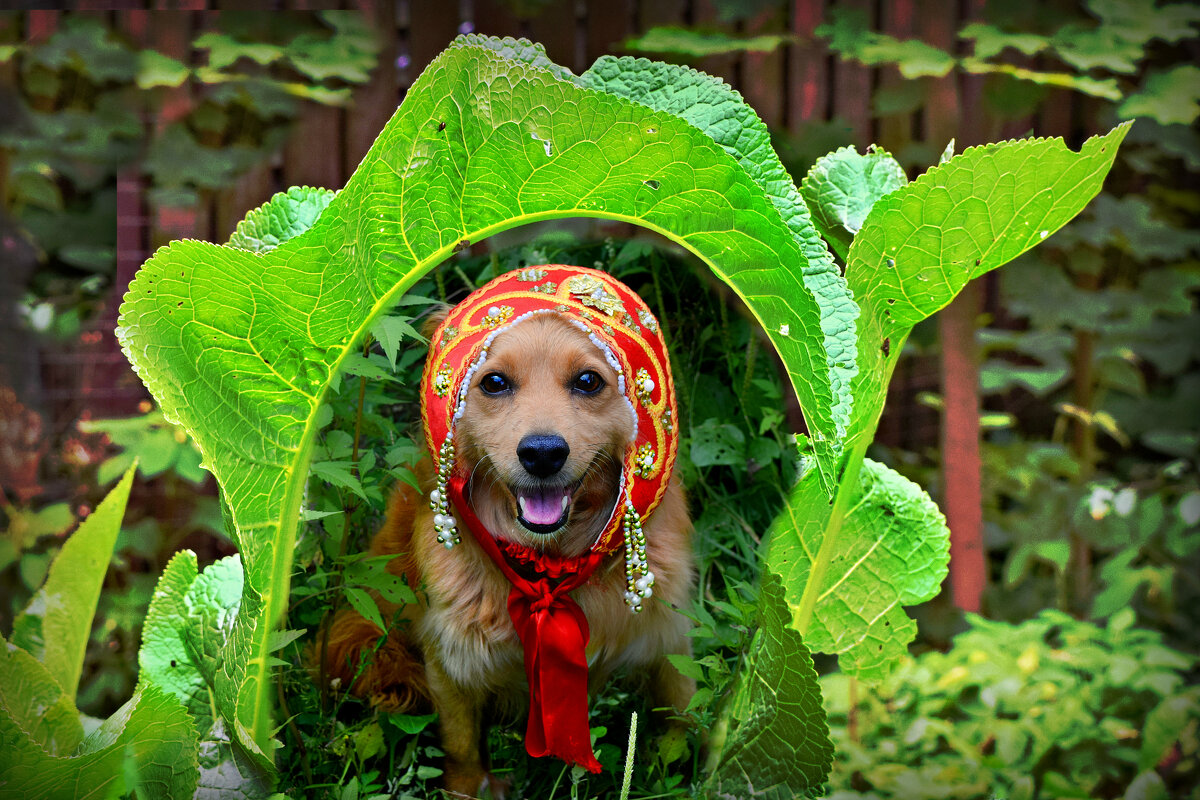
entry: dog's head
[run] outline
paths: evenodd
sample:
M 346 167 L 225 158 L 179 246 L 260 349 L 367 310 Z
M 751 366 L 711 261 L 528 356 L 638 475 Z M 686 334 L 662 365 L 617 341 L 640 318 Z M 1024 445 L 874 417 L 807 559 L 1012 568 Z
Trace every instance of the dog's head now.
M 575 557 L 586 551 L 601 533 L 618 499 L 624 454 L 632 439 L 635 424 L 629 404 L 617 389 L 618 375 L 583 330 L 557 314 L 549 313 L 527 319 L 500 334 L 491 344 L 486 362 L 472 377 L 467 391 L 465 410 L 455 429 L 459 456 L 470 471 L 470 498 L 476 514 L 493 534 L 539 550 Z

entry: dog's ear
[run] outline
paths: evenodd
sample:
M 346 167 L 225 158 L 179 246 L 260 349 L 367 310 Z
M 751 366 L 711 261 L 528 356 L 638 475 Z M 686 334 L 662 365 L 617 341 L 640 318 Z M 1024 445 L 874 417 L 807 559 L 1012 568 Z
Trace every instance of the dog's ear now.
M 438 326 L 445 320 L 452 307 L 446 304 L 438 304 L 432 307 L 431 311 L 421 326 L 421 333 L 427 339 L 431 339 Z

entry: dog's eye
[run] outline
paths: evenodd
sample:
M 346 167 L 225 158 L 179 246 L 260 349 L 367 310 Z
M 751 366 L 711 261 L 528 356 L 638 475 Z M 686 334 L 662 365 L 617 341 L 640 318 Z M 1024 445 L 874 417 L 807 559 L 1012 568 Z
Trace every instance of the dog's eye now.
M 488 394 L 500 394 L 510 389 L 511 385 L 508 379 L 500 373 L 493 372 L 484 376 L 481 380 L 479 385 L 481 390 Z
M 576 377 L 573 383 L 572 388 L 584 394 L 593 394 L 599 391 L 605 384 L 601 376 L 595 371 L 589 370 L 581 373 Z

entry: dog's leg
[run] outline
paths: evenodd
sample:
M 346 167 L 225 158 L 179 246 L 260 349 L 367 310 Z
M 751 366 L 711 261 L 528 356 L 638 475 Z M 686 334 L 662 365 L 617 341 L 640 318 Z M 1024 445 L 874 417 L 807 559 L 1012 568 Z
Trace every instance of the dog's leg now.
M 453 798 L 478 798 L 487 787 L 495 800 L 503 800 L 508 786 L 493 779 L 484 766 L 481 747 L 483 733 L 482 722 L 483 698 L 466 693 L 447 675 L 440 665 L 431 659 L 426 665 L 429 686 L 439 718 L 442 746 L 446 754 L 444 784 L 446 794 Z

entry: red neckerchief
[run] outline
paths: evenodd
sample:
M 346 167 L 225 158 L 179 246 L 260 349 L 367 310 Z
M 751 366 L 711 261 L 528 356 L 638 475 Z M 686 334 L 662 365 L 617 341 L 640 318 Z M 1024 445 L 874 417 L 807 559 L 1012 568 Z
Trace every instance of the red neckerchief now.
M 539 576 L 529 580 L 515 570 L 503 550 L 516 554 L 520 546 L 496 540 L 481 522 L 464 496 L 465 477 L 457 474 L 448 481 L 453 504 L 475 539 L 513 586 L 506 605 L 524 650 L 524 661 L 530 693 L 529 714 L 525 741 L 528 754 L 535 757 L 551 755 L 595 773 L 602 770 L 592 751 L 588 718 L 588 669 L 585 650 L 589 639 L 589 626 L 584 612 L 568 593 L 585 583 L 606 554 L 593 550 L 575 559 L 536 558 L 524 560 Z

